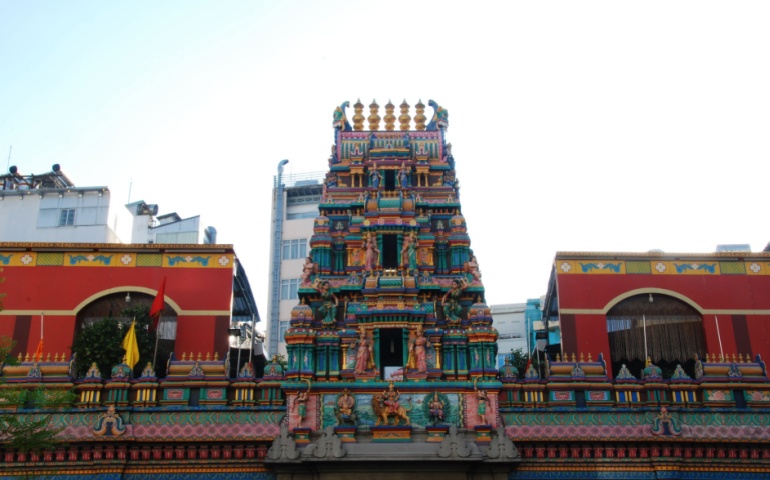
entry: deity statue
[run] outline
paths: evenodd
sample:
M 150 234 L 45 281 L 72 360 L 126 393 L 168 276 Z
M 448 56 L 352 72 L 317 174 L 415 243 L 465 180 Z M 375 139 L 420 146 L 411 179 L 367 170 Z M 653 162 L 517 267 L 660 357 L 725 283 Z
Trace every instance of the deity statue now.
M 382 181 L 382 175 L 378 169 L 376 163 L 374 163 L 369 173 L 369 186 L 375 189 L 379 189 L 380 182 Z
M 439 422 L 444 420 L 444 402 L 441 401 L 438 396 L 438 392 L 434 390 L 434 394 L 432 400 L 428 403 L 429 413 L 429 418 L 433 423 L 434 425 Z
M 402 419 L 406 425 L 410 425 L 411 421 L 407 415 L 407 411 L 404 407 L 400 405 L 400 392 L 394 388 L 393 382 L 391 381 L 388 388 L 380 394 L 373 396 L 372 403 L 372 407 L 377 418 L 376 425 L 388 425 L 389 417 L 394 417 L 394 425 L 397 425 Z
M 310 286 L 313 275 L 318 273 L 318 267 L 316 263 L 314 263 L 311 256 L 306 256 L 301 276 L 302 283 L 300 284 L 303 286 Z
M 356 354 L 355 373 L 364 373 L 365 371 L 374 367 L 373 362 L 373 346 L 371 340 L 367 338 L 365 329 L 362 327 L 359 334 L 359 339 L 357 342 Z
M 465 270 L 470 276 L 472 281 L 481 282 L 481 273 L 479 269 L 479 265 L 477 259 L 475 255 L 473 255 L 468 262 L 465 263 Z
M 334 324 L 336 317 L 338 303 L 338 299 L 334 293 L 330 291 L 330 284 L 328 280 L 318 281 L 318 278 L 316 282 L 312 287 L 320 293 L 322 301 L 322 305 L 317 308 L 321 316 L 323 326 L 330 326 Z
M 406 269 L 408 274 L 416 270 L 417 266 L 416 257 L 417 243 L 414 232 L 410 232 L 412 233 L 404 236 L 404 243 L 401 252 L 401 264 Z
M 421 327 L 418 327 L 415 334 L 416 335 L 410 346 L 410 356 L 412 361 L 409 365 L 413 364 L 419 374 L 427 372 L 426 347 L 431 345 L 428 339 L 424 337 L 424 333 Z
M 410 186 L 409 171 L 403 162 L 397 176 L 399 186 L 403 188 Z
M 486 390 L 482 389 L 477 389 L 474 383 L 474 391 L 478 401 L 477 410 L 477 415 L 479 416 L 480 424 L 487 424 L 486 415 L 486 411 L 489 400 L 488 395 Z
M 337 418 L 337 425 L 355 425 L 357 417 L 354 411 L 356 402 L 355 397 L 351 395 L 348 389 L 344 388 L 342 392 L 337 399 L 335 409 L 335 415 Z
M 365 253 L 364 258 L 365 272 L 371 273 L 376 270 L 379 264 L 379 256 L 380 252 L 377 247 L 376 242 L 373 235 L 368 235 L 367 240 L 366 238 L 364 247 Z
M 461 321 L 462 307 L 460 304 L 460 298 L 464 289 L 468 286 L 467 281 L 463 278 L 459 280 L 453 278 L 451 289 L 447 291 L 442 300 L 444 316 L 450 324 L 455 325 L 459 324 Z
M 308 392 L 300 392 L 297 396 L 294 405 L 297 411 L 298 415 L 298 426 L 300 426 L 306 415 L 306 402 L 308 398 Z

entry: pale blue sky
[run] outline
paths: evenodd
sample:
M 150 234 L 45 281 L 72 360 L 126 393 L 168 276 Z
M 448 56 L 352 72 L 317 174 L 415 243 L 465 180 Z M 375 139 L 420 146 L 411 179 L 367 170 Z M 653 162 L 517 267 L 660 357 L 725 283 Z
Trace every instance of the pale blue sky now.
M 712 252 L 717 243 L 748 243 L 758 251 L 770 240 L 767 218 L 768 158 L 770 154 L 770 5 L 766 2 L 471 2 L 44 1 L 0 0 L 0 158 L 4 160 L 13 144 L 12 163 L 25 173 L 45 172 L 56 162 L 79 186 L 108 185 L 113 192 L 113 210 L 121 211 L 133 178 L 132 198 L 160 204 L 161 214 L 175 211 L 184 217 L 201 214 L 204 224 L 218 228 L 221 243 L 233 243 L 249 274 L 262 314 L 266 314 L 271 186 L 278 160 L 289 158 L 288 172 L 324 171 L 332 139 L 331 116 L 335 106 L 345 100 L 381 103 L 433 99 L 450 111 L 450 130 L 469 230 L 491 304 L 520 301 L 543 294 L 556 250 Z

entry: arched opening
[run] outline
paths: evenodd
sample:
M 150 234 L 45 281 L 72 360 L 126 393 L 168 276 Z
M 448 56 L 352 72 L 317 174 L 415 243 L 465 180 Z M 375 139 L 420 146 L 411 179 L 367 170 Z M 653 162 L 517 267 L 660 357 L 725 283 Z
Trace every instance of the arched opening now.
M 122 340 L 134 317 L 147 316 L 155 296 L 146 293 L 127 291 L 111 293 L 98 298 L 81 308 L 76 317 L 73 347 L 78 344 L 78 337 L 91 327 L 94 327 L 101 322 L 114 323 L 114 334 Z M 177 315 L 173 308 L 166 304 L 157 328 L 158 338 L 157 358 L 155 364 L 156 376 L 161 377 L 165 376 L 166 362 L 174 347 L 176 335 Z M 96 361 L 99 365 L 103 378 L 110 378 L 110 369 L 122 359 L 123 349 L 117 348 L 97 357 L 86 360 L 79 357 L 77 364 L 79 374 L 86 370 L 91 362 Z M 149 333 L 151 321 L 147 318 L 137 318 L 137 328 L 143 328 L 145 333 Z M 134 369 L 135 375 L 142 370 L 147 361 L 152 361 L 151 355 L 142 354 L 140 362 Z M 154 343 L 149 348 L 154 352 Z M 155 335 L 150 335 L 154 341 Z M 137 333 L 138 339 L 141 334 Z
M 645 358 L 648 357 L 663 370 L 664 377 L 669 377 L 674 370 L 677 364 L 681 364 L 689 375 L 694 376 L 694 354 L 704 357 L 706 349 L 701 316 L 693 307 L 678 299 L 657 293 L 645 293 L 629 297 L 612 307 L 607 313 L 607 324 L 613 375 L 617 374 L 624 363 L 638 379 L 645 364 Z

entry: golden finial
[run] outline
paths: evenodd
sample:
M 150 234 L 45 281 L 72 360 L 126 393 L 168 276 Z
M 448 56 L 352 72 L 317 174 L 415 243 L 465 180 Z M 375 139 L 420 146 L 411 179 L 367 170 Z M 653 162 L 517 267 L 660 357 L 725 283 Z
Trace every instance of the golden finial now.
M 588 361 L 589 363 L 593 362 L 592 357 L 592 355 L 589 351 L 588 356 Z
M 400 106 L 400 115 L 398 118 L 400 125 L 400 130 L 405 131 L 409 131 L 411 118 L 409 114 L 409 105 L 404 98 L 404 100 Z
M 217 361 L 219 360 L 218 352 L 215 352 L 214 355 L 214 360 Z
M 724 354 L 722 353 L 720 353 L 719 360 L 720 363 L 724 363 L 725 361 Z
M 209 352 L 207 352 L 205 359 L 206 361 L 210 361 L 211 359 L 211 353 Z
M 424 114 L 425 106 L 420 99 L 415 106 L 416 110 L 414 119 L 415 123 L 415 129 L 418 131 L 424 131 L 426 127 L 425 123 L 427 118 Z
M 202 361 L 203 357 L 201 352 L 199 351 L 197 360 L 200 361 Z
M 55 362 L 59 362 L 59 354 L 57 353 L 55 353 L 54 360 Z
M 47 357 L 46 362 L 51 362 L 51 354 L 49 351 Z
M 28 362 L 30 361 L 30 354 L 27 352 L 25 356 L 25 360 L 23 361 Z
M 379 106 L 374 99 L 369 106 L 370 114 L 368 118 L 369 126 L 369 131 L 377 131 L 379 128 L 379 123 L 381 118 L 378 114 Z
M 740 363 L 744 363 L 744 361 L 743 357 L 741 353 L 738 353 L 738 362 Z
M 574 352 L 572 354 L 572 362 L 575 363 L 576 363 L 576 356 Z
M 21 351 L 18 355 L 18 362 L 22 362 L 23 360 L 23 359 Z
M 732 355 L 732 363 L 736 363 L 737 359 L 736 355 L 734 352 Z
M 584 354 L 581 352 L 579 356 L 579 359 L 580 363 L 584 363 L 585 359 L 584 361 Z
M 186 361 L 186 353 L 183 352 L 181 357 L 181 361 Z
M 394 125 L 396 118 L 394 114 L 394 106 L 390 100 L 389 100 L 385 107 L 386 113 L 384 117 L 385 127 L 385 131 L 393 131 L 395 126 Z
M 362 113 L 364 107 L 359 98 L 354 105 L 354 115 L 352 119 L 353 121 L 353 129 L 356 131 L 363 131 L 363 123 L 365 119 Z
M 556 362 L 561 362 L 561 358 L 560 353 L 557 353 L 556 356 Z
M 651 358 L 649 357 L 647 357 L 646 361 L 645 366 L 650 366 L 652 363 Z
M 752 362 L 751 358 L 752 358 L 750 353 L 747 353 L 746 356 L 746 363 L 750 363 Z

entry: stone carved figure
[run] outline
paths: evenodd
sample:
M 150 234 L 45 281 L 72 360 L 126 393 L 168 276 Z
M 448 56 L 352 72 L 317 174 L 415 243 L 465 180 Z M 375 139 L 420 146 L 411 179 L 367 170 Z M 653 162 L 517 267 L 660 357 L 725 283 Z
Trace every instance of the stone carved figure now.
M 412 424 L 407 414 L 408 410 L 400 405 L 400 392 L 394 388 L 393 382 L 391 381 L 388 388 L 380 394 L 375 394 L 372 398 L 371 406 L 374 412 L 378 418 L 375 424 L 376 426 L 383 425 L 389 425 L 389 420 L 392 416 L 394 426 L 399 424 L 403 420 L 406 426 Z
M 446 319 L 451 325 L 458 325 L 461 321 L 462 307 L 460 303 L 460 298 L 463 291 L 468 285 L 464 278 L 458 280 L 456 279 L 452 280 L 452 286 L 445 294 L 442 300 L 443 307 L 443 312 Z
M 400 187 L 405 188 L 410 186 L 409 171 L 406 167 L 404 162 L 402 163 L 398 173 L 397 179 Z

